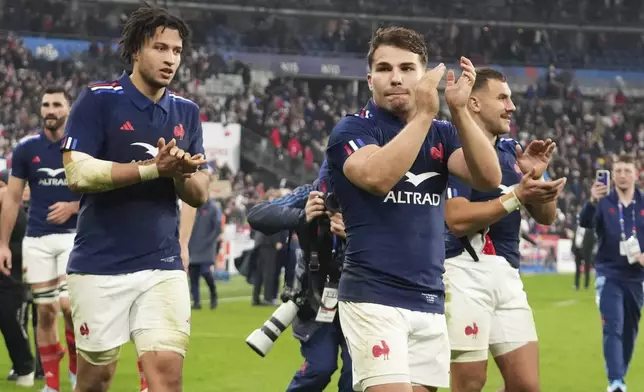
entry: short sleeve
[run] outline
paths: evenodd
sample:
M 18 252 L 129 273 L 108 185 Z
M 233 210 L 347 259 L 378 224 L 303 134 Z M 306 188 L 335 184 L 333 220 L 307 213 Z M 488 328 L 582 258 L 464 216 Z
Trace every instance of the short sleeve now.
M 199 115 L 199 111 L 197 109 L 196 113 L 193 128 L 194 128 L 191 133 L 191 141 L 188 149 L 188 153 L 192 155 L 201 154 L 205 155 L 204 151 L 203 142 L 203 134 L 202 123 Z
M 443 135 L 444 146 L 445 150 L 445 162 L 448 162 L 451 155 L 456 151 L 461 148 L 461 144 L 456 127 L 452 123 L 445 121 L 435 120 L 433 125 L 437 127 L 441 128 L 441 135 Z
M 378 145 L 378 142 L 374 136 L 369 120 L 362 118 L 353 116 L 343 118 L 334 128 L 329 139 L 326 153 L 327 159 L 334 167 L 342 169 L 347 158 L 356 151 L 368 145 Z
M 29 160 L 27 148 L 25 143 L 19 143 L 15 148 L 12 154 L 11 167 L 11 176 L 22 179 L 27 179 L 29 172 Z
M 446 199 L 449 199 L 457 197 L 463 197 L 469 200 L 471 196 L 472 188 L 461 180 L 456 176 L 450 174 L 448 178 L 447 191 L 446 189 L 447 195 Z
M 199 115 L 199 111 L 197 109 L 196 113 L 193 128 L 191 135 L 190 144 L 187 152 L 192 156 L 199 154 L 203 154 L 205 158 L 205 152 L 203 144 L 203 132 L 202 123 Z M 207 164 L 200 167 L 199 166 L 199 170 L 207 170 Z
M 104 139 L 104 129 L 102 109 L 97 101 L 97 98 L 90 89 L 86 89 L 73 104 L 66 126 L 65 135 L 61 144 L 61 151 L 79 151 L 90 155 L 94 157 L 98 154 L 102 147 Z
M 515 140 L 511 138 L 502 138 L 501 141 L 502 142 L 506 145 L 505 147 L 506 151 L 510 153 L 514 158 L 516 160 L 517 154 L 516 150 L 516 146 L 520 146 L 518 147 L 523 151 L 524 151 L 523 147 Z

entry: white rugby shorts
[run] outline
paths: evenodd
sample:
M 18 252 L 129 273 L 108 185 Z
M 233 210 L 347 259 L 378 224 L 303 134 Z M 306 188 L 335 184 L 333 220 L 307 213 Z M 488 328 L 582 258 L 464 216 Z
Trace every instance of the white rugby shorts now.
M 135 331 L 149 329 L 178 331 L 190 336 L 190 317 L 191 313 L 189 287 L 186 272 L 179 270 L 145 270 L 132 273 L 119 275 L 106 275 L 70 274 L 67 278 L 72 307 L 72 316 L 75 329 L 77 347 L 81 350 L 91 352 L 104 352 L 121 346 L 130 340 Z
M 449 388 L 450 348 L 446 323 L 444 314 L 427 313 L 370 303 L 340 302 L 339 304 L 340 323 L 352 358 L 354 391 L 363 391 L 370 387 L 391 383 L 402 383 L 443 388 Z
M 48 282 L 65 275 L 70 254 L 74 245 L 75 233 L 58 233 L 37 237 L 25 237 L 22 243 L 23 263 L 25 270 L 25 278 L 27 283 L 31 284 Z
M 476 262 L 465 251 L 462 255 L 445 260 L 446 271 L 443 277 L 446 288 L 446 312 L 451 348 L 455 351 L 474 351 L 485 350 L 497 344 L 534 342 L 538 340 L 533 315 L 518 270 L 512 267 L 505 258 L 499 256 L 479 254 L 480 261 Z

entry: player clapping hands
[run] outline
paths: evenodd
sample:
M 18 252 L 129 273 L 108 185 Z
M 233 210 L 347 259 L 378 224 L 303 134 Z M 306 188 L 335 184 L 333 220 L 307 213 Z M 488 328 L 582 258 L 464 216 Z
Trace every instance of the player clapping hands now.
M 207 163 L 202 154 L 197 154 L 193 156 L 176 146 L 176 140 L 172 139 L 169 143 L 166 143 L 164 138 L 160 138 L 157 143 L 158 153 L 153 161 L 157 166 L 160 177 L 168 177 L 172 178 L 183 177 L 189 177 L 194 173 L 198 171 L 199 167 Z
M 517 164 L 524 175 L 521 181 L 514 190 L 517 197 L 524 204 L 541 204 L 548 203 L 557 199 L 563 190 L 566 183 L 566 178 L 562 178 L 552 181 L 546 181 L 542 180 L 542 176 L 547 168 L 556 145 L 550 138 L 545 141 L 539 140 L 532 141 L 523 152 L 518 144 L 516 148 L 517 158 Z

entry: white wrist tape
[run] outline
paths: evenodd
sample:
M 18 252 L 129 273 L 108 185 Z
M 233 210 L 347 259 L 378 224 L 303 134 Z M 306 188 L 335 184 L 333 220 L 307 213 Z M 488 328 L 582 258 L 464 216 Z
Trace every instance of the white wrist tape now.
M 510 192 L 511 196 L 510 198 L 505 200 L 506 201 L 501 200 L 501 202 L 503 206 L 508 213 L 511 213 L 519 209 L 522 205 L 520 201 L 516 195 L 514 191 Z
M 159 178 L 159 172 L 156 163 L 152 164 L 146 165 L 141 165 L 138 167 L 139 173 L 141 177 L 141 181 L 147 181 Z

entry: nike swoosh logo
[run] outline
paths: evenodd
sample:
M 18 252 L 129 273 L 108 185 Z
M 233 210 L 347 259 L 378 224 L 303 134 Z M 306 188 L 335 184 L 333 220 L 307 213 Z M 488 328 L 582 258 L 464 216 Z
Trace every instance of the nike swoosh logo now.
M 40 168 L 36 171 L 45 173 L 49 176 L 52 177 L 56 177 L 60 174 L 65 172 L 65 169 L 63 168 L 56 169 L 46 168 Z
M 151 145 L 147 143 L 139 142 L 138 142 L 130 144 L 133 146 L 140 146 L 146 149 L 146 153 L 155 158 L 158 153 L 158 148 Z
M 408 182 L 412 184 L 416 187 L 422 183 L 423 182 L 430 178 L 440 175 L 440 173 L 434 172 L 427 172 L 416 175 L 408 171 L 405 175 L 408 179 L 404 182 Z

